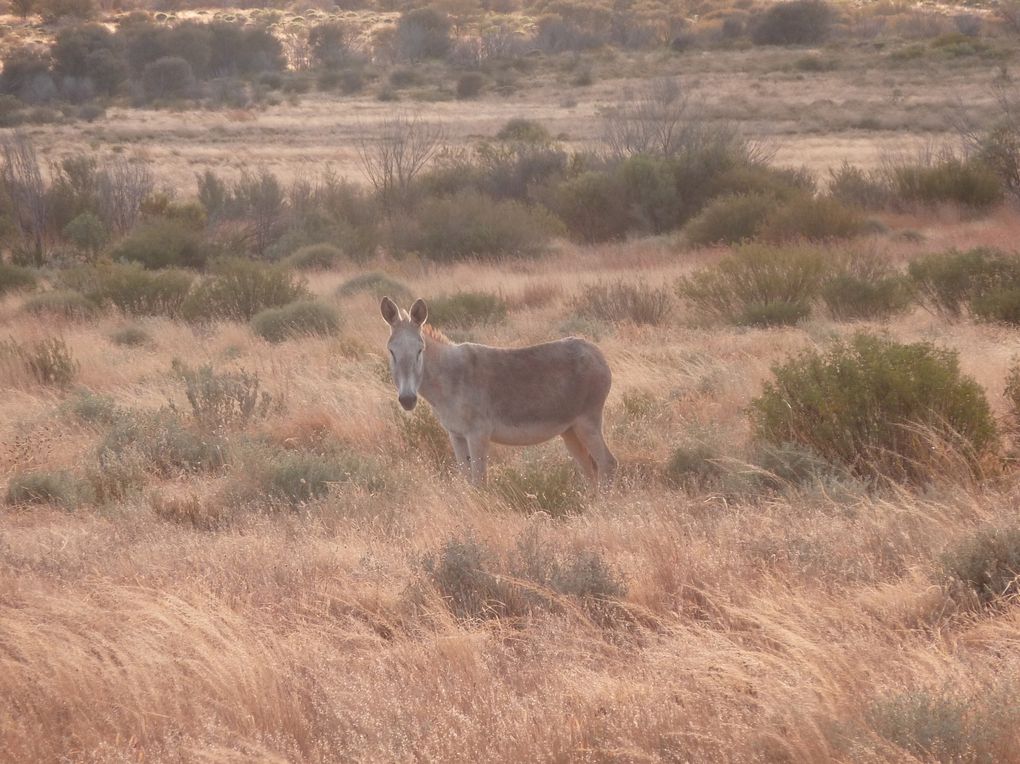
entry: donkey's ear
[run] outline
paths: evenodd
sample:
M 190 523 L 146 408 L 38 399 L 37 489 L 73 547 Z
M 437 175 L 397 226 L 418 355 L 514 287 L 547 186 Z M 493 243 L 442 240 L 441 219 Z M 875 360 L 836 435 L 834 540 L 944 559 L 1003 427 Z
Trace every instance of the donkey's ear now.
M 380 307 L 382 316 L 387 323 L 392 326 L 399 320 L 400 312 L 397 306 L 392 299 L 385 295 L 382 299 Z
M 418 298 L 411 307 L 409 315 L 416 325 L 421 326 L 426 322 L 428 315 L 428 309 L 424 299 Z

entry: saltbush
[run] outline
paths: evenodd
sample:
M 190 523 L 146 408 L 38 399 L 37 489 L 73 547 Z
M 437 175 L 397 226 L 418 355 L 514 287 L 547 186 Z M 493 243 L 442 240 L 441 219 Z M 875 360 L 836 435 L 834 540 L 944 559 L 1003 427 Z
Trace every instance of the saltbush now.
M 193 420 L 201 430 L 215 432 L 235 428 L 242 428 L 252 421 L 266 416 L 272 401 L 271 394 L 261 389 L 261 381 L 258 374 L 241 369 L 235 372 L 216 372 L 209 364 L 193 369 L 179 359 L 175 359 L 171 369 L 183 384 L 186 398 L 190 406 Z
M 962 252 L 955 250 L 927 255 L 910 262 L 908 273 L 924 305 L 933 311 L 955 319 L 972 308 L 974 301 L 1002 290 L 1020 289 L 1020 257 L 989 248 L 975 248 Z M 985 307 L 990 311 L 994 306 L 990 304 Z
M 110 250 L 110 257 L 115 261 L 135 262 L 149 269 L 158 269 L 174 267 L 185 268 L 203 268 L 211 254 L 211 248 L 203 239 L 201 233 L 178 221 L 162 219 L 148 222 L 139 226 Z
M 173 317 L 178 315 L 192 285 L 193 277 L 185 271 L 174 269 L 150 271 L 137 264 L 104 263 L 99 265 L 76 269 L 65 273 L 62 280 L 70 288 L 81 292 L 90 300 L 98 305 L 112 304 L 125 313 L 133 315 L 161 315 Z
M 309 336 L 332 336 L 339 332 L 341 325 L 340 315 L 332 306 L 316 301 L 308 300 L 291 303 L 279 308 L 269 308 L 258 313 L 252 318 L 251 325 L 254 332 L 259 336 L 271 342 L 279 342 L 296 337 Z
M 821 290 L 821 296 L 831 316 L 836 319 L 845 321 L 860 320 L 883 320 L 904 311 L 911 305 L 912 295 L 908 283 L 903 276 L 894 275 L 872 278 L 845 273 L 837 275 L 826 281 Z
M 98 459 L 100 467 L 120 471 L 135 467 L 168 479 L 188 473 L 208 472 L 221 468 L 227 461 L 226 443 L 216 435 L 209 432 L 199 432 L 187 427 L 176 413 L 168 408 L 159 411 L 142 413 L 126 412 L 115 422 L 98 447 Z
M 686 233 L 688 241 L 693 245 L 731 244 L 755 238 L 767 218 L 775 209 L 778 203 L 776 199 L 769 195 L 752 193 L 721 196 L 713 201 L 687 224 Z
M 257 313 L 268 308 L 280 307 L 310 297 L 305 284 L 284 268 L 238 258 L 230 258 L 217 261 L 211 266 L 211 274 L 191 290 L 181 307 L 182 314 L 188 321 L 198 321 L 219 319 L 249 321 Z
M 830 197 L 803 195 L 795 195 L 769 212 L 762 224 L 759 233 L 761 238 L 776 243 L 793 240 L 822 240 L 848 238 L 862 234 L 866 229 L 865 222 L 858 211 Z
M 1004 196 L 1003 181 L 993 169 L 981 161 L 947 156 L 928 163 L 898 165 L 890 169 L 893 187 L 898 197 L 904 200 L 928 205 L 949 202 L 979 210 L 986 209 L 1000 202 Z
M 774 368 L 775 380 L 766 384 L 763 394 L 751 402 L 750 415 L 757 439 L 775 444 L 794 443 L 810 448 L 824 458 L 843 465 L 862 478 L 918 482 L 930 477 L 936 455 L 935 443 L 947 444 L 961 461 L 976 469 L 983 457 L 997 450 L 997 429 L 981 386 L 960 372 L 956 353 L 927 343 L 905 344 L 863 333 L 839 343 L 826 352 L 807 351 Z

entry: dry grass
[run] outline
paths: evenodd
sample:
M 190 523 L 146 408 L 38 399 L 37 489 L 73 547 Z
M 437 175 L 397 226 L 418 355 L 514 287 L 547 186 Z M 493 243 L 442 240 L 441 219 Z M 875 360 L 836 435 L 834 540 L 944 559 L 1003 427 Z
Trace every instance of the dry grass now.
M 147 478 L 142 488 L 113 503 L 86 502 L 72 511 L 38 504 L 0 509 L 0 758 L 13 761 L 55 760 L 562 760 L 895 761 L 960 756 L 1017 762 L 1019 720 L 1014 698 L 1020 617 L 1014 604 L 978 612 L 959 606 L 941 579 L 941 556 L 983 527 L 1016 522 L 1016 482 L 870 495 L 852 486 L 807 486 L 782 490 L 670 488 L 656 476 L 676 446 L 710 432 L 725 474 L 739 477 L 748 434 L 744 410 L 778 359 L 860 327 L 821 321 L 783 330 L 702 329 L 680 312 L 658 327 L 605 323 L 601 342 L 616 376 L 607 414 L 609 438 L 623 464 L 621 484 L 611 496 L 558 519 L 514 510 L 497 491 L 473 491 L 433 459 L 412 459 L 397 421 L 381 358 L 385 334 L 374 295 L 331 298 L 352 270 L 313 275 L 309 288 L 344 311 L 343 335 L 269 346 L 240 324 L 219 323 L 198 341 L 187 325 L 162 319 L 145 323 L 152 342 L 132 348 L 108 340 L 123 319 L 113 314 L 59 327 L 81 365 L 78 382 L 129 411 L 152 410 L 184 396 L 171 359 L 254 372 L 280 405 L 228 437 L 241 456 L 211 474 Z M 417 295 L 440 294 L 451 282 L 515 297 L 507 322 L 477 327 L 478 340 L 507 345 L 556 337 L 585 286 L 619 279 L 638 266 L 634 282 L 663 286 L 719 253 L 695 253 L 679 265 L 669 248 L 647 243 L 583 249 L 565 245 L 555 257 L 506 267 L 464 264 L 424 270 L 409 264 L 392 270 Z M 84 478 L 106 426 L 68 415 L 62 392 L 23 380 L 0 396 L 0 472 L 62 470 Z M 236 492 L 259 448 L 309 454 L 357 453 L 382 470 L 383 490 L 356 481 L 335 483 L 324 498 L 287 505 Z M 984 384 L 999 414 L 1006 415 L 1001 390 L 1020 341 L 1014 332 L 968 323 L 949 324 L 916 309 L 883 328 L 901 340 L 929 339 L 960 350 L 963 369 Z M 518 605 L 497 617 L 473 617 L 446 603 L 424 563 L 456 539 L 469 539 L 491 561 L 526 558 L 529 564 L 498 568 Z M 1016 220 L 1005 216 L 975 224 L 941 225 L 933 219 L 898 220 L 939 245 L 974 235 L 990 241 L 1010 238 Z M 569 458 L 556 443 L 526 451 L 498 450 L 495 470 L 559 469 Z M 4 300 L 0 313 L 13 339 L 27 343 L 43 336 L 17 297 Z M 608 601 L 584 596 L 605 569 L 623 586 Z M 927 246 L 890 239 L 877 245 L 896 263 Z M 538 572 L 545 566 L 572 571 L 570 587 L 556 589 Z M 477 583 L 482 573 L 465 562 L 456 574 Z

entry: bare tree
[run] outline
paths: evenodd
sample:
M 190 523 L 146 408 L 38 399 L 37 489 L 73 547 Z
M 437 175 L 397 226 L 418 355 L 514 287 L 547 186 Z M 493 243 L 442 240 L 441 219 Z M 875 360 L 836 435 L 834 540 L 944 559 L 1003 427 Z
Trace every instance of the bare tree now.
M 412 181 L 427 167 L 444 145 L 447 133 L 441 124 L 424 121 L 418 116 L 399 115 L 381 124 L 377 132 L 378 137 L 374 139 L 366 137 L 359 140 L 357 147 L 360 163 L 368 179 L 387 206 L 406 201 Z
M 15 221 L 30 245 L 33 257 L 37 265 L 43 265 L 45 251 L 44 247 L 48 215 L 47 189 L 33 144 L 25 135 L 15 132 L 0 141 L 0 182 L 4 196 L 9 201 Z
M 124 158 L 118 158 L 101 168 L 97 174 L 96 193 L 98 211 L 112 231 L 122 233 L 131 229 L 138 218 L 142 204 L 155 191 L 155 179 L 148 165 L 142 162 L 130 161 Z

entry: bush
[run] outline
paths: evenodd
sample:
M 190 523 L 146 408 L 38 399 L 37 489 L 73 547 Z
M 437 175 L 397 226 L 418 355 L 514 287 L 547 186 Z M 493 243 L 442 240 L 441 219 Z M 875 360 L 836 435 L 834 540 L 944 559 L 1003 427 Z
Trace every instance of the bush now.
M 763 239 L 777 243 L 798 239 L 811 240 L 823 240 L 852 237 L 865 232 L 865 224 L 858 211 L 830 197 L 815 197 L 807 195 L 797 195 L 778 206 L 768 214 L 761 227 L 760 235 Z
M 174 373 L 183 383 L 194 421 L 201 430 L 216 432 L 234 428 L 243 428 L 253 420 L 267 415 L 273 397 L 267 391 L 260 391 L 261 384 L 258 374 L 248 372 L 242 369 L 236 372 L 217 373 L 208 364 L 193 370 L 178 359 L 174 359 L 172 366 Z
M 23 267 L 6 263 L 0 261 L 0 296 L 13 292 L 29 289 L 35 286 L 36 282 L 36 278 L 34 274 L 30 269 Z
M 827 280 L 821 290 L 821 296 L 831 316 L 837 320 L 849 321 L 856 320 L 882 320 L 905 311 L 911 303 L 912 296 L 907 280 L 900 276 L 888 276 L 877 279 L 847 274 L 841 274 Z
M 492 480 L 493 490 L 515 509 L 526 511 L 542 511 L 554 518 L 559 518 L 582 511 L 585 506 L 585 487 L 573 464 L 557 464 L 536 463 L 527 465 L 521 470 L 506 468 L 498 470 Z
M 687 238 L 690 243 L 700 246 L 723 243 L 731 244 L 754 238 L 768 217 L 775 209 L 778 203 L 776 199 L 769 195 L 752 193 L 721 196 L 713 201 L 688 223 L 686 230 Z
M 142 75 L 142 83 L 146 98 L 150 101 L 190 97 L 195 87 L 195 77 L 190 63 L 185 59 L 174 56 L 165 56 L 145 66 Z
M 1020 528 L 988 528 L 980 531 L 962 543 L 944 553 L 940 559 L 942 573 L 953 585 L 962 585 L 974 595 L 982 605 L 1020 594 Z
M 296 279 L 289 271 L 277 266 L 269 266 L 248 260 L 232 258 L 217 261 L 212 268 L 212 274 L 190 292 L 181 307 L 182 314 L 187 320 L 196 321 L 219 319 L 250 321 L 255 314 L 268 308 L 280 307 L 299 300 L 308 298 L 309 294 L 303 282 Z
M 23 310 L 34 315 L 56 317 L 72 320 L 85 320 L 96 315 L 98 309 L 96 304 L 80 293 L 70 290 L 52 290 L 31 297 L 23 304 Z
M 130 347 L 138 347 L 152 343 L 152 336 L 143 328 L 136 325 L 128 325 L 114 331 L 110 336 L 110 340 L 115 344 Z
M 174 267 L 193 268 L 199 269 L 204 267 L 211 254 L 211 248 L 203 239 L 200 233 L 179 222 L 170 220 L 157 220 L 140 225 L 110 251 L 110 257 L 116 261 L 136 262 L 149 270 Z
M 793 323 L 809 314 L 812 301 L 819 295 L 827 265 L 826 258 L 819 249 L 804 245 L 779 247 L 748 243 L 740 247 L 713 267 L 680 279 L 677 286 L 678 294 L 706 317 L 742 325 L 768 325 Z
M 683 445 L 674 449 L 664 469 L 663 477 L 666 483 L 673 487 L 697 491 L 706 490 L 722 477 L 723 471 L 718 462 L 719 454 L 707 444 L 699 443 L 692 445 Z
M 953 249 L 947 252 L 928 255 L 915 260 L 909 264 L 908 273 L 925 306 L 935 312 L 953 318 L 959 317 L 964 311 L 972 308 L 974 301 L 999 291 L 1020 288 L 1020 257 L 987 248 L 977 248 L 962 252 Z M 985 308 L 991 310 L 994 305 L 986 303 Z
M 129 471 L 136 467 L 165 478 L 174 478 L 183 474 L 215 471 L 226 463 L 226 445 L 218 436 L 208 433 L 197 433 L 185 427 L 175 412 L 165 409 L 150 413 L 126 413 L 118 419 L 98 447 L 99 468 L 118 472 Z
M 500 296 L 485 292 L 469 291 L 432 299 L 428 305 L 429 319 L 432 324 L 439 327 L 467 328 L 479 324 L 488 324 L 499 323 L 505 320 L 508 314 L 508 306 L 504 299 Z
M 395 41 L 395 48 L 399 57 L 411 61 L 433 58 L 444 58 L 450 50 L 450 21 L 444 12 L 428 7 L 405 11 L 397 22 Z
M 824 41 L 828 35 L 834 18 L 834 13 L 831 7 L 821 0 L 790 0 L 786 2 L 780 2 L 768 8 L 755 23 L 751 35 L 753 42 L 758 45 L 809 45 Z
M 384 296 L 389 296 L 398 302 L 409 300 L 412 296 L 411 292 L 405 285 L 386 275 L 378 272 L 369 272 L 352 278 L 339 287 L 337 291 L 337 297 L 350 297 L 358 294 L 365 293 L 380 299 Z
M 19 359 L 27 372 L 40 384 L 61 387 L 68 387 L 78 374 L 80 367 L 63 339 L 52 337 L 24 346 L 10 339 L 3 349 L 3 354 Z
M 845 160 L 838 169 L 829 171 L 830 177 L 828 191 L 831 197 L 845 204 L 867 210 L 882 209 L 888 205 L 892 197 L 892 191 L 887 176 L 880 172 L 868 172 L 850 164 Z
M 112 424 L 121 416 L 121 412 L 114 399 L 108 396 L 94 394 L 86 389 L 82 389 L 68 402 L 67 407 L 76 418 L 88 424 Z
M 272 308 L 261 311 L 253 317 L 251 323 L 253 331 L 260 337 L 274 343 L 297 337 L 310 336 L 333 336 L 339 332 L 341 324 L 340 317 L 335 309 L 324 303 L 313 301 L 298 301 L 279 308 Z
M 758 439 L 775 444 L 794 443 L 810 448 L 825 459 L 845 466 L 863 478 L 920 482 L 929 477 L 938 457 L 936 443 L 948 444 L 970 468 L 976 469 L 983 457 L 997 450 L 997 431 L 981 386 L 960 373 L 956 353 L 924 343 L 906 345 L 872 335 L 858 334 L 848 341 L 838 343 L 825 354 L 810 350 L 774 368 L 775 379 L 751 405 L 751 420 Z
M 75 247 L 94 256 L 100 251 L 107 241 L 108 235 L 105 225 L 98 216 L 90 212 L 83 212 L 75 217 L 65 226 L 63 234 Z
M 972 313 L 978 319 L 989 322 L 996 322 L 1016 326 L 1020 325 L 1020 287 L 1009 287 L 996 289 L 974 298 L 971 304 Z
M 541 144 L 550 142 L 552 137 L 546 128 L 537 121 L 525 118 L 515 118 L 507 121 L 495 136 L 499 140 L 509 142 L 534 143 Z
M 288 266 L 303 270 L 328 270 L 334 267 L 344 259 L 344 253 L 338 248 L 332 245 L 323 243 L 310 245 L 299 248 L 288 257 L 285 262 Z
M 463 100 L 476 98 L 480 95 L 485 83 L 485 77 L 479 72 L 468 72 L 459 77 L 456 86 L 456 90 L 457 98 Z
M 352 453 L 330 454 L 315 454 L 298 451 L 285 451 L 274 455 L 272 459 L 261 467 L 258 476 L 259 483 L 267 493 L 278 499 L 294 505 L 304 504 L 328 495 L 332 486 L 340 484 L 356 484 L 374 492 L 384 489 L 385 482 L 380 473 L 378 466 Z
M 488 197 L 475 193 L 462 192 L 450 198 L 430 199 L 422 204 L 410 225 L 398 231 L 396 245 L 401 249 L 420 253 L 424 257 L 441 263 L 470 257 L 493 258 L 508 256 L 533 256 L 543 251 L 550 237 L 557 229 L 556 221 L 544 210 L 528 207 L 516 201 L 495 201 Z
M 620 202 L 627 196 L 622 180 L 609 173 L 589 170 L 560 184 L 554 191 L 551 201 L 552 209 L 565 225 L 571 237 L 589 244 L 623 238 L 631 228 L 633 221 L 627 205 Z
M 573 306 L 578 314 L 584 317 L 616 323 L 628 321 L 638 325 L 656 326 L 665 322 L 671 312 L 672 301 L 667 290 L 652 288 L 645 284 L 630 284 L 622 281 L 608 284 L 602 283 L 589 286 L 574 300 Z
M 79 501 L 79 484 L 69 473 L 62 471 L 34 471 L 32 472 L 19 472 L 12 475 L 8 483 L 6 503 L 10 505 L 49 504 L 72 509 Z
M 411 413 L 402 411 L 395 407 L 395 420 L 402 440 L 408 453 L 423 459 L 434 467 L 441 470 L 453 465 L 454 457 L 449 436 L 429 406 L 418 405 Z
M 191 275 L 183 271 L 172 269 L 157 271 L 148 271 L 138 264 L 107 264 L 79 269 L 66 273 L 63 279 L 67 286 L 80 291 L 91 301 L 99 305 L 112 304 L 127 314 L 177 316 L 189 292 L 193 280 Z
M 979 210 L 986 209 L 1002 201 L 1004 193 L 1002 181 L 993 169 L 978 160 L 965 160 L 950 156 L 943 156 L 929 163 L 911 165 L 905 164 L 892 167 L 890 172 L 895 193 L 903 200 L 929 205 L 949 202 Z

